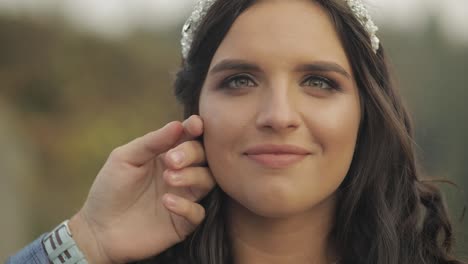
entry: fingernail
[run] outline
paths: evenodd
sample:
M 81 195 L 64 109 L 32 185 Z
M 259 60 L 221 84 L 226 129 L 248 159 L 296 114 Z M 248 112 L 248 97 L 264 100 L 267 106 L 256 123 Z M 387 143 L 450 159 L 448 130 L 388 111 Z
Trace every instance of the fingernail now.
M 168 154 L 171 156 L 169 156 L 172 161 L 176 164 L 181 164 L 183 162 L 184 158 L 184 153 L 180 151 L 175 151 Z
M 173 182 L 179 182 L 181 179 L 181 175 L 175 172 L 171 172 L 170 176 Z
M 175 207 L 177 203 L 177 199 L 174 196 L 170 195 L 166 195 L 165 197 L 165 201 L 167 205 L 171 207 Z
M 182 122 L 182 125 L 185 127 L 188 122 L 188 121 L 190 117 L 186 119 Z

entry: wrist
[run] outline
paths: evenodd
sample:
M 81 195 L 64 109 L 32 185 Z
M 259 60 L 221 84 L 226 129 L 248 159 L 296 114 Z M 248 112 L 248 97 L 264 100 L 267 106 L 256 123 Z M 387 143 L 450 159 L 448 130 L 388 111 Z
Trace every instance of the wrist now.
M 51 232 L 45 236 L 42 240 L 42 245 L 50 261 L 48 262 L 55 264 L 63 263 L 78 264 L 89 264 L 86 258 L 76 244 L 76 243 L 72 237 L 68 224 L 68 219 L 59 225 Z
M 113 263 L 107 256 L 102 249 L 102 246 L 98 240 L 96 236 L 95 231 L 91 228 L 90 224 L 80 212 L 79 212 L 70 219 L 69 224 L 70 230 L 75 241 L 78 247 L 83 253 L 89 263 Z

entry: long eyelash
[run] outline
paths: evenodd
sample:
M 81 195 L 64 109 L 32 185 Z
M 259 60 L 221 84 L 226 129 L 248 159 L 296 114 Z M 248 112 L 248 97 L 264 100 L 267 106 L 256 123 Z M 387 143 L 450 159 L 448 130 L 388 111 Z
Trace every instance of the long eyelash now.
M 304 83 L 310 79 L 316 79 L 324 82 L 328 84 L 331 88 L 332 89 L 336 91 L 341 91 L 341 88 L 339 84 L 335 81 L 325 77 L 316 75 L 308 75 L 310 76 L 306 76 L 306 77 L 302 83 Z
M 229 83 L 237 79 L 247 79 L 252 82 L 255 83 L 252 78 L 252 77 L 247 74 L 238 74 L 231 76 L 225 79 L 220 83 L 219 88 L 223 89 L 227 89 L 229 87 Z

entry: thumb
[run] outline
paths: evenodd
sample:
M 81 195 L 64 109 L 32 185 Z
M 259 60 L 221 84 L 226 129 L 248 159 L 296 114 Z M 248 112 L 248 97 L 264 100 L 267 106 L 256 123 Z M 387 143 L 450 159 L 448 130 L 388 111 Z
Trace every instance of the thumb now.
M 184 129 L 180 121 L 174 121 L 156 131 L 150 132 L 143 136 L 135 139 L 132 141 L 114 150 L 114 157 L 135 166 L 141 166 L 158 155 L 165 152 L 174 146 L 182 136 Z

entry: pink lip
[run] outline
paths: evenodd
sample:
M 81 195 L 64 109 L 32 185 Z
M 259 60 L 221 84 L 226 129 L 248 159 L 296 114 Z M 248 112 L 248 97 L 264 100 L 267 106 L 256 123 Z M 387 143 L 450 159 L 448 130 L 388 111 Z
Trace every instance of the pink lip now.
M 263 145 L 257 145 L 248 149 L 244 154 L 249 158 L 254 161 L 264 166 L 272 168 L 285 168 L 290 166 L 304 159 L 308 155 L 312 153 L 304 148 L 292 145 L 285 145 L 265 144 Z

